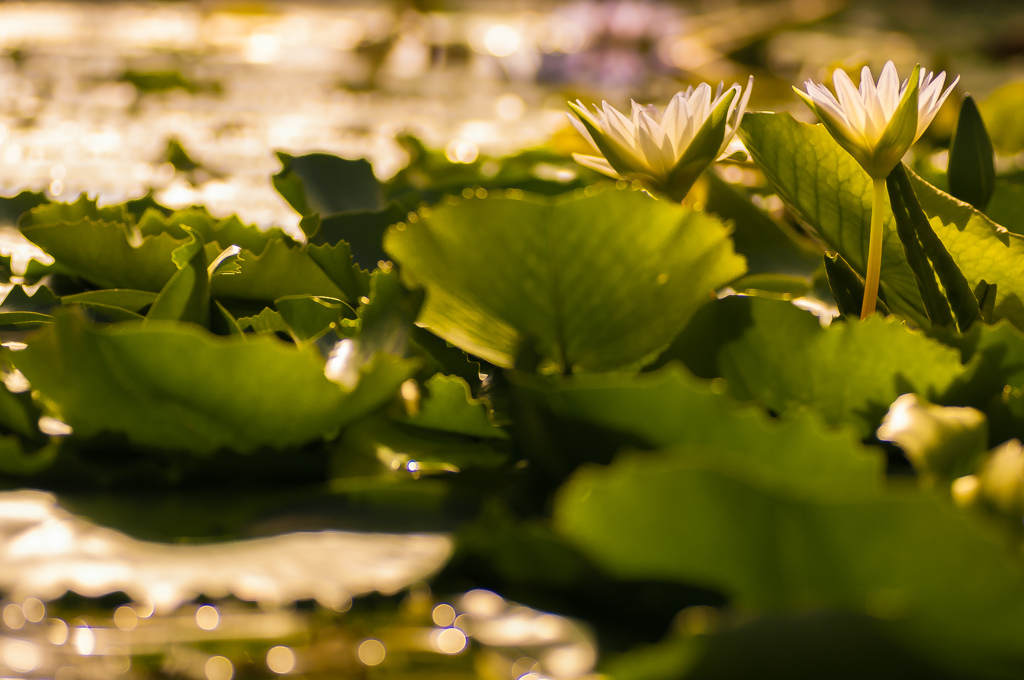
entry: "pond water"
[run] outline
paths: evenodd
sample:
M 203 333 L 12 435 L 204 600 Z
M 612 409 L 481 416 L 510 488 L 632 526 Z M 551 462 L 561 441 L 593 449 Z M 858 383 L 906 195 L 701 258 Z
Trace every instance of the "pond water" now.
M 281 168 L 274 151 L 296 154 L 315 150 L 369 159 L 381 179 L 394 175 L 408 159 L 395 134 L 408 131 L 458 163 L 547 143 L 563 149 L 576 148 L 564 114 L 566 98 L 663 99 L 687 81 L 744 81 L 752 70 L 757 82 L 751 108 L 798 109 L 789 86 L 838 63 L 853 63 L 881 50 L 900 64 L 931 60 L 936 51 L 982 92 L 1024 72 L 1020 59 L 994 60 L 993 49 L 1021 50 L 1005 26 L 926 3 L 884 8 L 834 0 L 783 0 L 767 3 L 480 3 L 427 10 L 403 3 L 110 3 L 11 2 L 0 4 L 0 189 L 5 196 L 27 189 L 67 201 L 84 192 L 110 204 L 154 192 L 157 200 L 173 208 L 204 203 L 216 216 L 236 213 L 245 221 L 298 234 L 299 217 L 275 191 L 269 177 Z M 432 594 L 423 582 L 443 566 L 454 546 L 450 533 L 389 534 L 332 530 L 267 532 L 260 538 L 208 543 L 176 543 L 173 529 L 159 542 L 141 540 L 71 513 L 52 494 L 25 490 L 0 493 L 0 676 L 64 679 L 179 676 L 210 680 L 295 674 L 307 677 L 479 677 L 532 680 L 586 677 L 594 673 L 598 649 L 584 624 L 513 603 L 490 591 Z M 7 231 L 0 251 L 28 257 L 33 251 Z M 380 596 L 362 609 L 357 598 L 369 594 Z

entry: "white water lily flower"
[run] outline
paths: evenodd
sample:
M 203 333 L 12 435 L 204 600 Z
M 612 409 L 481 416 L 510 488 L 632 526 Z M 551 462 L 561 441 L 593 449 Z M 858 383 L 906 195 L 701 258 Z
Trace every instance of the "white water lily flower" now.
M 749 78 L 746 90 L 737 84 L 724 91 L 721 83 L 713 100 L 711 87 L 705 83 L 676 94 L 662 112 L 652 105 L 645 107 L 631 101 L 631 114 L 628 118 L 606 102 L 590 113 L 580 101 L 568 104 L 576 116 L 568 119 L 601 156 L 572 154 L 577 162 L 612 177 L 627 179 L 641 179 L 653 189 L 680 201 L 703 170 L 721 155 L 735 135 L 743 116 L 751 92 L 753 77 Z
M 814 112 L 831 135 L 864 169 L 872 179 L 872 207 L 865 277 L 865 290 L 861 312 L 862 320 L 874 315 L 880 278 L 885 206 L 886 179 L 909 149 L 922 135 L 958 81 L 959 76 L 943 91 L 945 72 L 935 75 L 916 66 L 909 78 L 901 86 L 893 61 L 887 61 L 876 84 L 869 68 L 865 66 L 862 71 L 859 89 L 855 87 L 847 74 L 839 68 L 834 73 L 833 82 L 838 98 L 823 85 L 807 80 L 805 92 L 793 88 Z
M 944 91 L 945 71 L 936 75 L 916 67 L 910 78 L 901 84 L 892 60 L 885 64 L 876 85 L 868 66 L 862 69 L 860 87 L 856 87 L 844 70 L 836 69 L 833 80 L 838 99 L 823 85 L 809 80 L 805 83 L 806 93 L 794 88 L 825 126 L 840 145 L 844 147 L 874 179 L 884 179 L 900 161 L 909 148 L 919 139 L 959 80 L 959 75 Z

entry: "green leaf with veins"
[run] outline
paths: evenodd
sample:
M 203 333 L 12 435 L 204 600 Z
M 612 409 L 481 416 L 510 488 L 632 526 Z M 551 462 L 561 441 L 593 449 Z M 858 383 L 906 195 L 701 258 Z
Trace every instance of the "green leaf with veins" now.
M 418 321 L 444 340 L 499 366 L 510 367 L 524 342 L 535 343 L 549 370 L 568 371 L 610 370 L 636 364 L 666 345 L 715 289 L 745 273 L 745 259 L 735 254 L 726 227 L 711 216 L 656 200 L 641 192 L 608 190 L 589 197 L 557 200 L 498 198 L 451 201 L 421 214 L 417 221 L 393 226 L 385 237 L 385 248 L 396 262 L 407 286 L 425 288 L 428 297 Z
M 123 288 L 159 292 L 177 270 L 172 260 L 172 253 L 184 242 L 163 234 L 142 238 L 135 244 L 129 242 L 129 226 L 123 222 L 97 221 L 87 217 L 73 222 L 64 221 L 22 227 L 22 233 L 31 241 L 55 258 L 58 264 L 68 271 L 102 288 Z M 38 210 L 52 206 L 41 206 Z
M 380 357 L 363 371 L 357 389 L 348 391 L 324 377 L 324 362 L 313 347 L 301 348 L 269 336 L 215 336 L 193 325 L 168 322 L 128 323 L 99 328 L 71 314 L 60 314 L 52 325 L 28 339 L 28 348 L 11 355 L 11 361 L 81 438 L 106 432 L 123 433 L 135 446 L 209 454 L 221 448 L 244 453 L 263 447 L 278 449 L 300 446 L 335 434 L 341 426 L 386 402 L 416 367 L 394 357 Z
M 215 297 L 223 299 L 262 301 L 269 302 L 282 297 L 298 295 L 311 295 L 337 298 L 351 304 L 357 301 L 359 291 L 351 288 L 352 282 L 343 282 L 347 289 L 343 289 L 311 256 L 307 246 L 299 246 L 291 242 L 280 239 L 269 241 L 259 256 L 245 249 L 240 254 L 241 265 L 239 274 L 215 277 L 211 282 L 212 293 Z M 351 263 L 342 260 L 338 266 L 351 268 Z M 340 252 L 340 258 L 346 257 L 348 252 Z
M 861 167 L 820 127 L 796 122 L 789 114 L 752 113 L 744 118 L 739 134 L 779 196 L 799 219 L 810 225 L 830 247 L 840 252 L 855 270 L 864 273 L 868 241 L 871 199 L 871 181 Z M 994 318 L 1007 318 L 1024 329 L 1024 269 L 1018 265 L 1024 256 L 1024 238 L 1010 233 L 965 203 L 960 202 L 911 174 L 911 182 L 930 224 L 973 289 L 982 279 L 998 286 Z M 882 288 L 888 308 L 923 325 L 927 325 L 923 304 L 896 233 L 891 213 L 886 212 L 882 262 Z
M 858 323 L 835 323 L 823 329 L 817 317 L 786 302 L 761 298 L 732 297 L 713 302 L 698 314 L 660 360 L 679 359 L 704 378 L 724 377 L 731 394 L 740 399 L 755 399 L 771 411 L 788 416 L 805 408 L 819 412 L 828 424 L 851 424 L 862 437 L 870 435 L 897 396 L 914 391 L 933 401 L 965 372 L 959 352 L 908 328 L 892 318 L 873 317 Z

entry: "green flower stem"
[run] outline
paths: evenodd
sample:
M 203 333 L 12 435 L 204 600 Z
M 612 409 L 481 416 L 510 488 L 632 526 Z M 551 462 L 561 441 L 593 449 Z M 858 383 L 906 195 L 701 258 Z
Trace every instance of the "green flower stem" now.
M 885 178 L 872 178 L 873 195 L 869 242 L 869 248 L 865 281 L 865 289 L 861 313 L 861 321 L 875 314 L 880 275 L 883 234 L 886 187 Z

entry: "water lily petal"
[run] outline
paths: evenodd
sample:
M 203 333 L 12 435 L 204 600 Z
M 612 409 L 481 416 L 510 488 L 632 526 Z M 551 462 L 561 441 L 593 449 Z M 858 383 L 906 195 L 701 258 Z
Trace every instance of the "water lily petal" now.
M 674 143 L 674 151 L 678 156 L 679 150 L 675 145 L 679 137 L 680 131 L 684 130 L 688 116 L 688 111 L 682 91 L 673 96 L 666 108 L 661 120 L 661 124 L 665 134 Z
M 936 76 L 917 67 L 911 77 L 900 84 L 895 65 L 889 61 L 884 65 L 876 85 L 869 68 L 863 67 L 859 88 L 855 88 L 849 76 L 841 69 L 835 70 L 833 78 L 835 97 L 823 85 L 807 81 L 804 92 L 797 91 L 840 145 L 852 155 L 874 179 L 884 178 L 925 130 L 952 89 L 952 85 L 944 91 L 945 72 Z
M 707 118 L 711 109 L 711 88 L 705 83 L 701 83 L 687 100 L 687 104 L 691 118 L 695 119 L 695 127 L 699 128 Z
M 602 156 L 574 154 L 574 158 L 581 164 L 609 176 L 642 180 L 652 189 L 680 201 L 693 182 L 731 141 L 739 125 L 746 107 L 753 81 L 752 76 L 748 81 L 746 90 L 738 84 L 726 88 L 720 84 L 713 102 L 711 87 L 705 83 L 676 94 L 663 112 L 652 105 L 644 106 L 632 100 L 628 117 L 604 101 L 593 113 L 584 108 L 582 102 L 568 103 L 576 117 L 570 119 L 575 127 Z
M 852 126 L 841 105 L 829 91 L 822 85 L 807 81 L 805 85 L 807 89 L 806 94 L 794 88 L 796 92 L 812 110 L 817 111 L 821 109 L 836 122 L 852 132 Z
M 613 178 L 620 178 L 620 176 L 604 157 L 593 156 L 576 153 L 572 153 L 572 157 L 577 163 Z
M 641 112 L 640 119 L 640 132 L 637 136 L 638 144 L 644 156 L 648 168 L 658 177 L 667 176 L 667 169 L 660 142 L 664 136 L 659 125 L 650 118 L 645 112 Z
M 574 127 L 594 149 L 599 151 L 599 148 L 591 135 L 585 126 L 575 117 L 571 113 L 565 112 L 570 122 Z
M 887 119 L 891 117 L 895 111 L 899 103 L 901 96 L 900 82 L 894 65 L 892 61 L 888 61 L 884 67 L 878 81 L 877 96 L 883 115 Z
M 635 152 L 638 150 L 635 141 L 635 127 L 630 120 L 616 109 L 610 106 L 606 101 L 602 101 L 605 126 L 605 131 L 610 134 L 614 134 L 619 143 Z
M 864 132 L 867 115 L 860 97 L 860 93 L 855 87 L 846 72 L 837 68 L 833 75 L 833 82 L 840 105 L 853 133 L 864 137 Z

